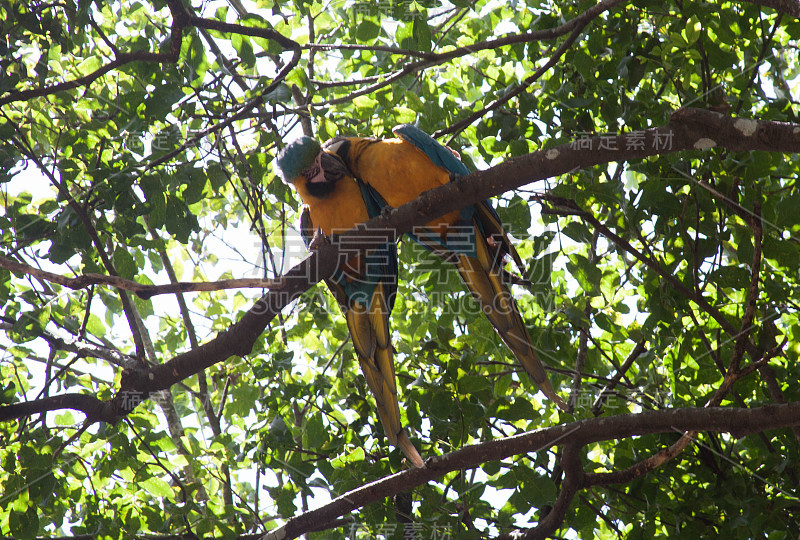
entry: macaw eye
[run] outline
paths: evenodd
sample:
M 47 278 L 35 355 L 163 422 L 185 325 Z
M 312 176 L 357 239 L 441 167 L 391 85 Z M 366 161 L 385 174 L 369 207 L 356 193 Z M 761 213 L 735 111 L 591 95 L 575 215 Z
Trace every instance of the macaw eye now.
M 321 171 L 321 166 L 316 162 L 311 165 L 303 170 L 301 174 L 306 178 L 310 180 L 313 179 L 319 175 Z

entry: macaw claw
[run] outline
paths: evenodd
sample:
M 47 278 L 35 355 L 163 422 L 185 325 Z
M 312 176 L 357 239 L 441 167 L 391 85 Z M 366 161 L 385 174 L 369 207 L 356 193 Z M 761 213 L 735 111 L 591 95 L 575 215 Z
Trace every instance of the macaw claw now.
M 308 249 L 312 251 L 318 249 L 322 246 L 330 243 L 330 237 L 323 232 L 321 228 L 317 228 L 312 239 L 311 240 L 308 245 Z

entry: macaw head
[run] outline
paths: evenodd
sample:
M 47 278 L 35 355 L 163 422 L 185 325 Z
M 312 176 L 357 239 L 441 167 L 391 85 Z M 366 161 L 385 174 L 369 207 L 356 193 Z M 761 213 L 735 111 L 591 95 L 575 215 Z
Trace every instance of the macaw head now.
M 277 159 L 277 170 L 284 182 L 292 184 L 299 190 L 302 197 L 306 192 L 311 196 L 319 198 L 325 198 L 334 190 L 336 183 L 349 173 L 339 158 L 327 152 L 323 151 L 318 141 L 308 136 L 304 136 L 286 145 Z

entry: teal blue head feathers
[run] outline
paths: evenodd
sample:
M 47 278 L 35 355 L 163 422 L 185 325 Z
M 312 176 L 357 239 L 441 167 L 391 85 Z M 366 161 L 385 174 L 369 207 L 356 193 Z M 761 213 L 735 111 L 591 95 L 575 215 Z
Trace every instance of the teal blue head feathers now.
M 284 181 L 288 183 L 292 182 L 301 172 L 312 164 L 321 151 L 321 147 L 318 141 L 308 136 L 304 136 L 288 144 L 281 152 L 277 160 L 277 171 Z

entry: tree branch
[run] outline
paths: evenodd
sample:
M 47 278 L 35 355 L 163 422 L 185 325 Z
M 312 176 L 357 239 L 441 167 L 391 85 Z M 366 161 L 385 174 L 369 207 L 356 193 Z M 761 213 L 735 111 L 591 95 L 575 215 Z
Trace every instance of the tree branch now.
M 428 459 L 423 468 L 404 471 L 367 484 L 342 495 L 322 507 L 293 517 L 282 526 L 267 533 L 261 540 L 291 540 L 309 531 L 319 523 L 327 523 L 367 504 L 382 500 L 395 493 L 406 491 L 457 470 L 473 468 L 490 461 L 497 461 L 516 455 L 542 451 L 556 444 L 565 446 L 566 467 L 565 488 L 567 492 L 561 500 L 561 504 L 567 504 L 577 490 L 595 484 L 593 475 L 583 473 L 576 453 L 580 447 L 596 442 L 654 433 L 671 433 L 675 431 L 714 431 L 731 433 L 736 438 L 752 433 L 800 425 L 800 401 L 785 405 L 766 405 L 755 409 L 721 408 L 691 408 L 671 409 L 588 419 L 533 431 L 511 437 L 464 447 L 452 453 Z M 544 525 L 553 526 L 543 519 Z M 566 451 L 568 446 L 572 446 L 573 450 Z
M 647 339 L 641 339 L 634 348 L 612 378 L 602 389 L 591 407 L 592 413 L 596 416 L 600 414 L 604 402 L 608 396 L 619 383 L 633 363 L 640 355 L 646 352 Z
M 176 282 L 160 285 L 149 285 L 126 279 L 119 276 L 93 273 L 84 274 L 74 277 L 68 277 L 43 270 L 0 256 L 0 268 L 28 275 L 75 290 L 83 289 L 96 285 L 108 285 L 120 290 L 129 291 L 144 299 L 148 299 L 158 295 L 192 292 L 207 292 L 238 288 L 261 288 L 279 291 L 283 283 L 281 279 L 246 278 L 222 280 L 211 282 Z

